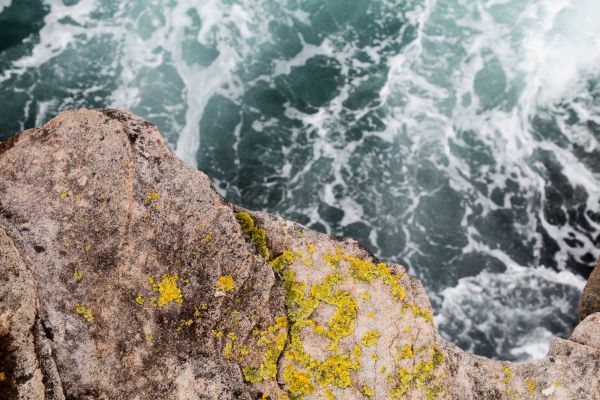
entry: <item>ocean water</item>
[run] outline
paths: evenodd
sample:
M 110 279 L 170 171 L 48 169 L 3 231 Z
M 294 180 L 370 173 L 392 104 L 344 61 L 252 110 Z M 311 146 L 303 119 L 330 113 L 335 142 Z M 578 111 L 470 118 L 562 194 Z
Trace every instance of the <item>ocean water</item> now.
M 597 0 L 19 0 L 0 0 L 0 140 L 45 122 L 61 111 L 76 107 L 125 107 L 156 124 L 179 156 L 208 174 L 222 195 L 249 208 L 269 211 L 330 234 L 350 236 L 364 243 L 381 259 L 404 264 L 429 289 L 437 325 L 445 338 L 467 350 L 499 359 L 522 360 L 543 357 L 553 336 L 568 337 L 575 324 L 578 298 L 600 249 L 600 7 Z

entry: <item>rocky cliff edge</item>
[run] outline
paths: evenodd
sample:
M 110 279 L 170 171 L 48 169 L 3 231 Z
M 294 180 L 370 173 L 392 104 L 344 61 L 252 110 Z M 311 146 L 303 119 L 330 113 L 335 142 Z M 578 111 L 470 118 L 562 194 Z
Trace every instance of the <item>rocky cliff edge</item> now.
M 428 297 L 419 281 L 409 276 L 402 266 L 380 262 L 356 241 L 329 237 L 272 215 L 240 209 L 216 193 L 207 177 L 176 158 L 154 126 L 126 112 L 114 110 L 79 110 L 63 113 L 39 129 L 28 130 L 0 147 L 0 399 L 9 399 L 428 399 L 600 399 L 600 314 L 589 314 L 568 340 L 555 339 L 546 358 L 526 363 L 500 362 L 466 353 L 441 339 L 433 323 Z

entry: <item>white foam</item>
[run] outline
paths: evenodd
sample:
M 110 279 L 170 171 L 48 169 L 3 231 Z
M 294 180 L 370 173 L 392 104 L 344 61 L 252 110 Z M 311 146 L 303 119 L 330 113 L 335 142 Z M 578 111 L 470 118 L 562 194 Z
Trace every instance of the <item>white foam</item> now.
M 4 8 L 8 8 L 11 5 L 12 1 L 13 0 L 0 0 L 0 13 L 2 12 Z

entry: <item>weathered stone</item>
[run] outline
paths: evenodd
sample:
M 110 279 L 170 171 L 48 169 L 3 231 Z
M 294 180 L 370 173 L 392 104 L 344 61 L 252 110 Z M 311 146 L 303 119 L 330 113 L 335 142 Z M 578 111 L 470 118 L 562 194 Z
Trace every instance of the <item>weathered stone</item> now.
M 594 313 L 600 312 L 600 258 L 599 258 L 594 269 L 591 274 L 585 287 L 580 300 L 579 315 L 580 320 L 583 321 L 588 316 Z
M 600 391 L 600 350 L 596 333 L 600 330 L 599 314 L 587 318 L 576 330 L 571 340 L 556 339 L 545 359 L 517 364 L 486 359 L 466 353 L 441 339 L 433 324 L 428 297 L 419 281 L 409 276 L 401 266 L 381 263 L 355 241 L 330 237 L 269 214 L 242 210 L 220 198 L 206 176 L 175 158 L 155 127 L 126 112 L 114 110 L 79 110 L 62 114 L 40 129 L 28 130 L 0 149 L 0 370 L 0 397 L 31 399 L 256 399 L 268 394 L 271 398 L 486 399 L 594 399 Z

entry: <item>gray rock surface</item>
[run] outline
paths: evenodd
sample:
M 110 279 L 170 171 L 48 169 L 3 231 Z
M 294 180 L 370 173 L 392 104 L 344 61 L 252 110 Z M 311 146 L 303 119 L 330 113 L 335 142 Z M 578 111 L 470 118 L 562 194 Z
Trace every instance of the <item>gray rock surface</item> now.
M 381 263 L 355 241 L 330 237 L 266 213 L 244 211 L 222 199 L 213 189 L 207 177 L 175 158 L 155 127 L 126 112 L 114 110 L 80 110 L 63 113 L 39 129 L 24 132 L 0 148 L 0 399 L 251 399 L 265 398 L 284 399 L 600 399 L 600 313 L 590 316 L 578 326 L 570 340 L 555 339 L 546 358 L 526 363 L 500 362 L 466 353 L 441 339 L 433 324 L 428 297 L 419 281 L 409 276 L 401 266 Z
M 594 269 L 591 274 L 585 287 L 580 300 L 579 311 L 579 316 L 580 320 L 584 320 L 589 315 L 600 312 L 600 258 L 599 258 Z

